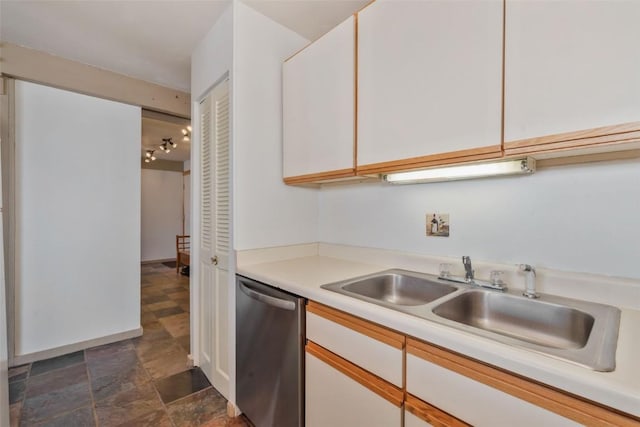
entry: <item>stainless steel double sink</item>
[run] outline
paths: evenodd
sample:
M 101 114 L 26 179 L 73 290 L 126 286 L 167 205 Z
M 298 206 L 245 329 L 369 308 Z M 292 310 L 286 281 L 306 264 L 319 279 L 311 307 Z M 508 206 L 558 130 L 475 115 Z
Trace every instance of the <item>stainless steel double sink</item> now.
M 615 356 L 620 319 L 620 309 L 607 305 L 543 294 L 537 299 L 529 299 L 514 291 L 500 291 L 485 289 L 463 284 L 453 284 L 431 275 L 401 270 L 389 270 L 384 272 L 321 286 L 326 289 L 488 338 L 503 343 L 523 348 L 580 365 L 598 371 L 613 371 L 615 367 Z

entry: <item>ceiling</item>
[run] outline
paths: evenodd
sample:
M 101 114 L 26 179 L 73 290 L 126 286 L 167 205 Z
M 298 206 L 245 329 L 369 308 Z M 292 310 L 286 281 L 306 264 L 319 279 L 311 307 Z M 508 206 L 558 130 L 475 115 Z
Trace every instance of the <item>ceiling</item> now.
M 190 92 L 190 54 L 232 1 L 225 0 L 0 0 L 0 40 L 46 52 L 61 57 L 187 92 Z M 245 3 L 259 12 L 310 40 L 316 39 L 371 1 L 369 0 L 244 0 Z M 183 142 L 181 130 L 189 123 L 160 117 L 143 117 L 141 156 L 148 149 L 156 150 L 154 154 L 159 160 L 184 161 L 189 159 L 190 143 Z M 158 146 L 168 136 L 178 143 L 178 147 L 167 154 L 161 151 Z
M 231 0 L 92 0 L 0 0 L 0 40 L 46 52 L 58 56 L 187 92 L 190 92 L 190 54 L 229 4 Z M 317 38 L 366 4 L 370 0 L 245 0 L 246 4 L 310 40 Z

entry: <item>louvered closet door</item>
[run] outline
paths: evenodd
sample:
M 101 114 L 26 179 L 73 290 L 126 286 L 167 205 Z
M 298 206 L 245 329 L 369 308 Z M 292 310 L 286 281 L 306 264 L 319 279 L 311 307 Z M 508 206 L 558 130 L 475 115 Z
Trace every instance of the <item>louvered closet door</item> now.
M 228 81 L 223 81 L 200 104 L 201 132 L 201 157 L 200 268 L 200 365 L 214 387 L 228 399 L 229 380 L 228 300 L 230 227 L 230 177 L 229 102 Z

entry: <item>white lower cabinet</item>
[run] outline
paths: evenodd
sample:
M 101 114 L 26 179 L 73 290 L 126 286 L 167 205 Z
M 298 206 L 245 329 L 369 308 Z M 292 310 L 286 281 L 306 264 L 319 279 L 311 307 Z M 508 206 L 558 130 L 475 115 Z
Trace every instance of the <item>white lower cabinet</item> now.
M 397 426 L 414 427 L 426 426 L 443 427 L 501 427 L 576 426 L 581 425 L 638 426 L 637 419 L 492 366 L 324 305 L 311 301 L 307 304 L 306 385 L 305 409 L 306 427 L 393 427 Z
M 305 418 L 307 427 L 395 427 L 402 427 L 401 390 L 398 389 L 400 402 L 393 403 L 373 390 L 381 388 L 379 382 L 362 385 L 374 376 L 356 368 L 348 362 L 312 343 L 307 346 L 306 359 L 306 388 L 305 403 L 306 411 Z M 310 352 L 309 346 L 320 350 Z M 323 357 L 318 352 L 325 353 Z
M 404 417 L 404 427 L 423 427 L 432 426 L 434 425 L 414 415 L 410 412 L 405 410 Z
M 496 427 L 503 427 L 576 426 L 580 425 L 571 420 L 540 407 L 436 364 L 422 359 L 411 354 L 407 354 L 407 392 L 472 425 L 479 427 L 487 426 Z

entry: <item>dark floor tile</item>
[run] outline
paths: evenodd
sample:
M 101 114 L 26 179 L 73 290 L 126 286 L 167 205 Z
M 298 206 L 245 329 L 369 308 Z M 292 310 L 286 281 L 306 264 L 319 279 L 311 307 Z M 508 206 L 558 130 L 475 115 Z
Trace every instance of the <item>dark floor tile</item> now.
M 150 380 L 150 379 L 143 366 L 138 363 L 127 368 L 118 371 L 113 374 L 91 379 L 91 384 L 94 400 L 97 401 L 105 399 L 117 394 L 139 387 Z
M 211 386 L 208 380 L 202 371 L 198 368 L 192 368 L 192 369 L 155 381 L 155 385 L 164 403 L 166 404 L 182 398 Z
M 48 420 L 37 426 L 39 427 L 84 427 L 95 426 L 94 412 L 91 406 L 84 407 L 54 418 Z
M 184 310 L 178 306 L 176 307 L 171 307 L 154 311 L 153 310 L 153 314 L 158 318 L 161 318 L 177 314 L 184 313 Z
M 81 363 L 64 368 L 53 370 L 37 376 L 30 378 L 27 383 L 26 397 L 29 398 L 48 393 L 72 385 L 88 381 L 87 372 L 87 368 L 85 363 Z
M 37 396 L 28 398 L 24 400 L 21 421 L 21 425 L 32 425 L 35 423 L 46 420 L 60 414 L 74 410 L 91 404 L 89 384 L 86 382 L 72 385 L 44 394 Z
M 9 382 L 9 403 L 12 404 L 22 401 L 24 399 L 26 387 L 26 379 L 21 381 Z
M 8 374 L 9 382 L 21 381 L 28 377 L 31 364 L 21 365 L 22 366 L 13 367 L 8 370 Z
M 130 421 L 123 423 L 118 427 L 174 427 L 170 419 L 165 410 L 160 410 L 136 418 Z
M 137 366 L 139 361 L 136 353 L 132 346 L 132 348 L 125 351 L 114 353 L 113 356 L 107 358 L 89 359 L 87 362 L 91 379 L 94 380 L 102 377 L 116 375 L 121 372 L 129 371 Z
M 167 410 L 173 422 L 177 425 L 183 427 L 199 426 L 203 424 L 226 416 L 226 399 L 213 388 L 209 388 L 202 391 L 179 400 L 173 402 L 167 406 Z
M 30 375 L 31 377 L 56 369 L 62 368 L 84 362 L 84 351 L 79 351 L 77 352 L 68 354 L 45 360 L 36 362 L 34 362 L 31 368 Z
M 176 338 L 176 340 L 181 347 L 188 353 L 190 353 L 190 335 L 180 337 Z
M 104 345 L 91 348 L 85 351 L 86 358 L 88 363 L 93 363 L 94 361 L 98 361 L 102 359 L 110 359 L 114 357 L 119 357 L 122 353 L 126 353 L 134 349 L 134 345 L 131 339 L 120 341 Z
M 169 300 L 169 297 L 163 293 L 163 294 L 148 296 L 141 299 L 142 304 L 149 304 L 156 303 Z
M 118 426 L 149 414 L 154 413 L 162 409 L 162 403 L 151 383 L 146 383 L 136 388 L 119 393 L 101 401 L 96 401 L 96 412 L 100 426 Z

